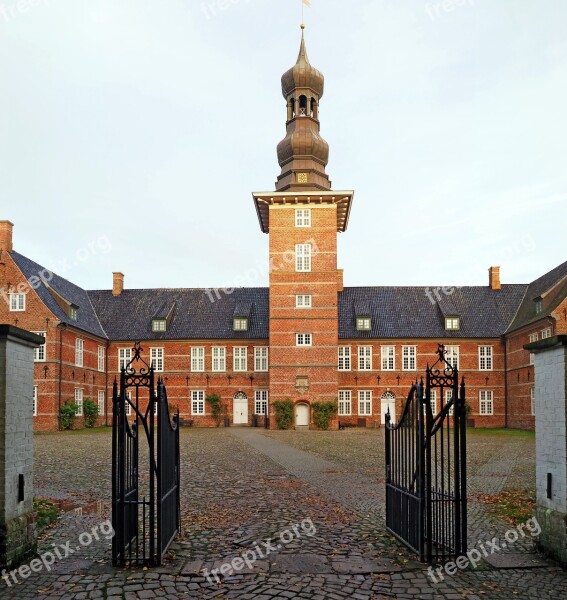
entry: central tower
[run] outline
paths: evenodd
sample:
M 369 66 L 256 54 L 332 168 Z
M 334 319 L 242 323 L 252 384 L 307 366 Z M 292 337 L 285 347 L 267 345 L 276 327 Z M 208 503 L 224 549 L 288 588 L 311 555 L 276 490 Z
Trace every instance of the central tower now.
M 324 90 L 324 77 L 308 60 L 303 31 L 297 63 L 282 76 L 282 91 L 287 107 L 286 136 L 278 145 L 277 151 L 281 172 L 276 181 L 276 192 L 253 193 L 261 229 L 270 236 L 270 295 L 269 358 L 270 402 L 290 399 L 294 401 L 294 426 L 307 428 L 312 420 L 311 404 L 317 401 L 336 401 L 338 393 L 338 294 L 342 289 L 342 271 L 337 270 L 337 232 L 346 231 L 353 195 L 353 191 L 333 191 L 326 170 L 330 148 L 320 134 L 320 103 Z

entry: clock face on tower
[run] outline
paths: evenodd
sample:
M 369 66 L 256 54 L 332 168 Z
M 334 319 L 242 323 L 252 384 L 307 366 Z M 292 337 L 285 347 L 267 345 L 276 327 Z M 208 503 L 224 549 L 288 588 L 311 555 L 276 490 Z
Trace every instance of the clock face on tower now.
M 308 182 L 308 173 L 297 173 L 297 182 L 301 184 L 309 183 Z

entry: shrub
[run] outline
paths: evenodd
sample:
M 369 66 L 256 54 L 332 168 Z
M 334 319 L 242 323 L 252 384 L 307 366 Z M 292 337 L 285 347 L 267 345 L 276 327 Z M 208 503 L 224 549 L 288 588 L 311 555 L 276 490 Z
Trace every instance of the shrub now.
M 33 498 L 33 507 L 36 517 L 36 522 L 39 529 L 42 529 L 58 519 L 59 511 L 56 505 L 49 500 L 40 498 Z
M 68 430 L 72 429 L 75 420 L 78 407 L 74 402 L 68 401 L 60 407 L 60 425 L 62 430 Z
M 283 401 L 276 401 L 273 403 L 275 414 L 276 424 L 278 429 L 283 430 L 289 429 L 293 421 L 294 405 L 291 400 L 285 400 Z
M 328 430 L 331 421 L 338 411 L 336 402 L 329 401 L 327 402 L 315 402 L 312 404 L 313 416 L 313 421 L 317 428 L 324 430 Z
M 217 394 L 213 394 L 206 397 L 206 401 L 211 407 L 212 416 L 215 420 L 217 427 L 220 427 L 223 419 L 223 414 L 224 412 L 222 403 L 220 398 Z
M 86 399 L 83 405 L 84 419 L 85 427 L 89 428 L 93 428 L 96 424 L 96 420 L 99 414 L 97 404 L 90 399 Z

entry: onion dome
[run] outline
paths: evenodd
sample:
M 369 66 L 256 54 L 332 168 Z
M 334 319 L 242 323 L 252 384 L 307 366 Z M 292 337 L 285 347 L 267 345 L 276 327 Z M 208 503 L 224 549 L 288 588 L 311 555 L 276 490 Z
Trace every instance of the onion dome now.
M 295 90 L 299 88 L 310 88 L 320 99 L 323 95 L 324 89 L 324 78 L 323 74 L 312 66 L 309 62 L 307 54 L 304 36 L 302 32 L 302 37 L 300 49 L 296 65 L 286 72 L 282 77 L 282 88 L 283 96 L 287 99 L 290 94 Z

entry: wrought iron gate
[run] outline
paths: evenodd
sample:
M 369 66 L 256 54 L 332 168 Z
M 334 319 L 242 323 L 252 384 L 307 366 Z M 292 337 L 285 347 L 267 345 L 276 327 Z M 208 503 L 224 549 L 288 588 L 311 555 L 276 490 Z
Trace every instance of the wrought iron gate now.
M 180 469 L 179 416 L 178 411 L 171 420 L 167 398 L 167 392 L 163 381 L 159 378 L 156 387 L 154 369 L 141 358 L 142 349 L 140 343 L 135 343 L 132 360 L 121 369 L 120 386 L 115 380 L 113 389 L 113 408 L 112 519 L 115 535 L 113 539 L 113 566 L 160 565 L 165 553 L 180 530 Z M 141 449 L 148 451 L 140 454 Z
M 386 522 L 388 530 L 420 556 L 420 561 L 436 563 L 467 553 L 466 440 L 465 384 L 463 379 L 459 385 L 458 370 L 446 360 L 444 346 L 439 344 L 437 362 L 426 370 L 426 382 L 415 383 L 411 388 L 399 421 L 393 425 L 389 411 L 386 416 L 385 438 L 386 450 Z

